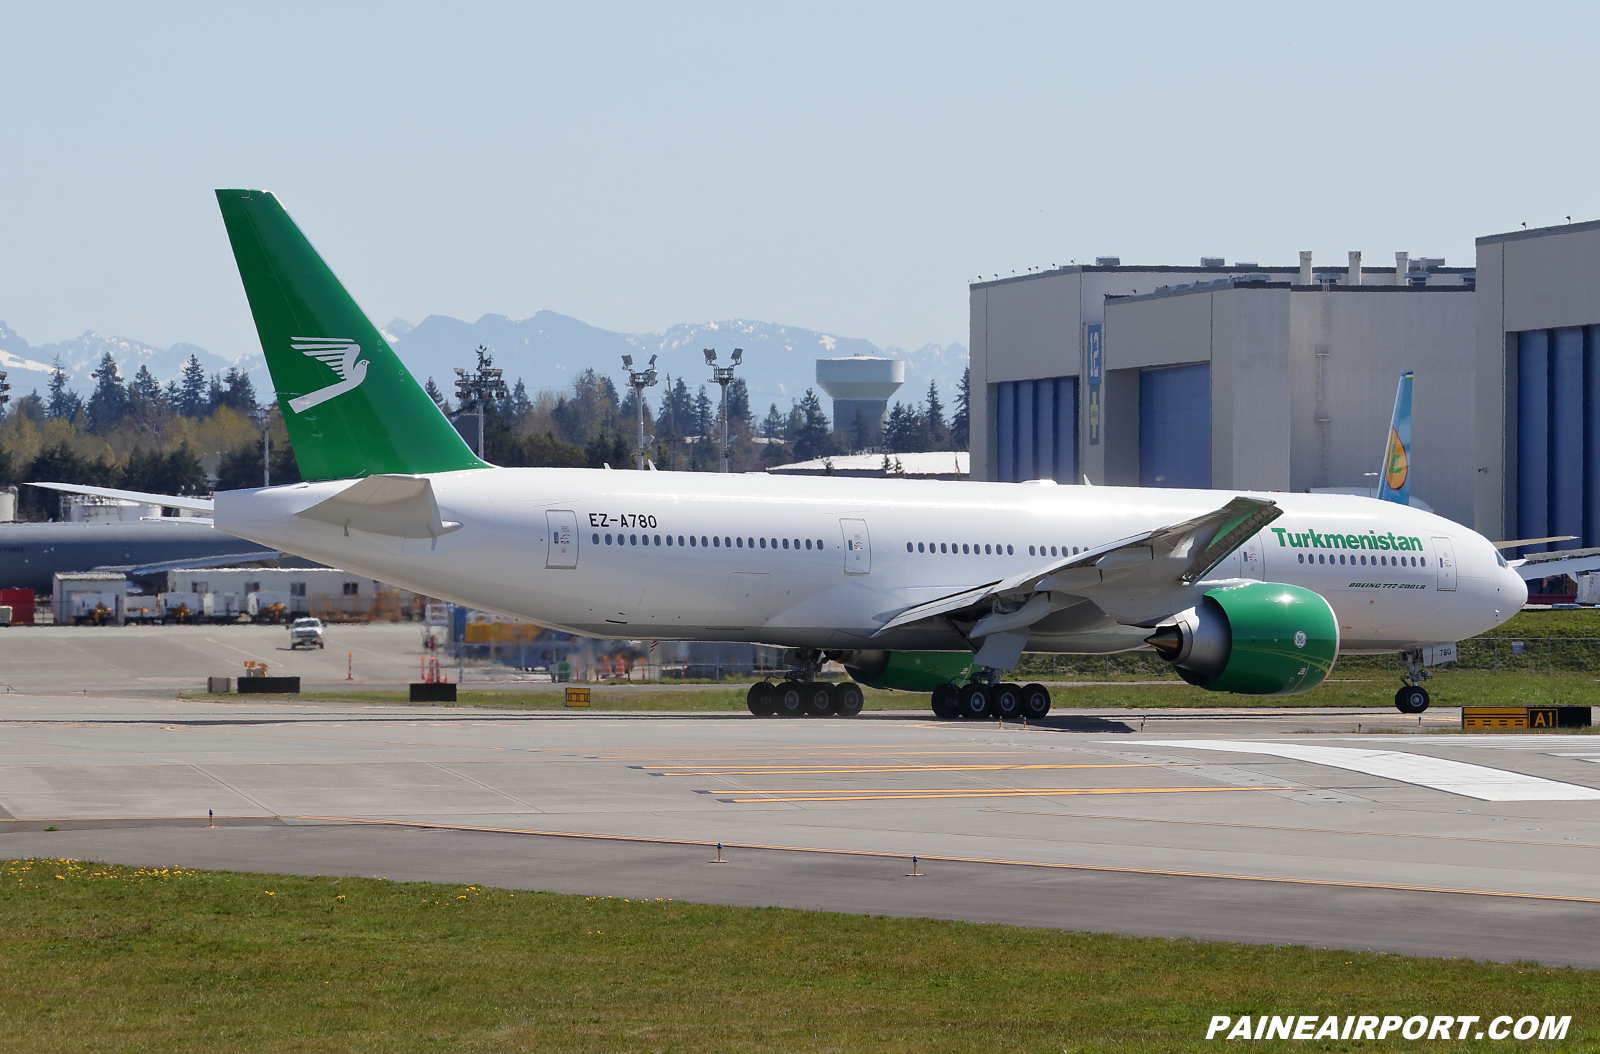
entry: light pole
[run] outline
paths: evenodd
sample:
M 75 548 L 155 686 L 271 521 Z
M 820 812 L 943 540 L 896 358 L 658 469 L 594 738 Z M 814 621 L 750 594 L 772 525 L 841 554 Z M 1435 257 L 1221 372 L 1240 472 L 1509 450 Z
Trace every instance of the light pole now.
M 720 471 L 726 474 L 729 470 L 729 459 L 730 455 L 728 431 L 729 427 L 728 412 L 728 386 L 734 381 L 734 369 L 742 364 L 743 349 L 734 348 L 730 365 L 723 367 L 716 366 L 717 356 L 715 349 L 707 348 L 703 350 L 707 364 L 713 368 L 713 381 L 721 386 L 722 441 L 721 446 Z
M 462 405 L 463 413 L 469 403 L 476 407 L 478 419 L 478 442 L 477 453 L 480 458 L 484 457 L 486 407 L 489 399 L 505 399 L 509 393 L 502 376 L 503 370 L 492 367 L 492 355 L 484 345 L 477 348 L 477 367 L 475 372 L 470 374 L 462 368 L 455 368 L 457 396 Z
M 633 370 L 633 357 L 625 353 L 622 357 L 623 364 L 629 375 L 629 384 L 635 393 L 638 422 L 638 445 L 636 457 L 636 468 L 641 471 L 645 468 L 644 402 L 643 389 L 657 384 L 657 375 L 654 365 L 658 355 L 652 355 L 648 364 L 644 370 L 639 371 Z
M 270 406 L 257 406 L 251 415 L 262 430 L 263 434 L 263 488 L 270 488 L 270 428 L 272 417 L 272 410 Z

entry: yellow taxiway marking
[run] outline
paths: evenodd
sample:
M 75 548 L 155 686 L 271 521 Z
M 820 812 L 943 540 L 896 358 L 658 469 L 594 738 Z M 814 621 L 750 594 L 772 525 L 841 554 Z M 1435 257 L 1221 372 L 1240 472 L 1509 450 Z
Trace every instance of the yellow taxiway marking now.
M 1484 896 L 1545 901 L 1600 904 L 1600 897 L 1550 894 L 1368 882 L 1165 869 L 960 856 L 919 855 L 920 862 L 944 862 L 1033 867 L 1072 871 L 1264 882 L 1336 888 L 1349 888 Z M 285 819 L 470 832 L 661 845 L 675 845 L 711 849 L 719 845 L 725 850 L 741 849 L 808 853 L 905 861 L 911 854 L 754 843 L 744 843 L 555 831 L 351 817 L 300 815 L 279 817 Z
M 740 797 L 725 799 L 734 803 L 799 803 L 926 799 L 1014 797 L 1042 797 L 1088 795 L 1129 794 L 1216 793 L 1298 789 L 1289 787 L 1181 787 L 1177 788 L 1081 788 L 896 790 L 844 793 L 837 791 L 769 791 L 733 790 L 725 793 L 738 794 L 804 794 L 817 796 L 799 797 Z
M 1190 762 L 1169 763 L 999 764 L 911 765 L 907 766 L 891 765 L 854 767 L 834 766 L 785 766 L 751 769 L 728 766 L 709 766 L 681 771 L 658 771 L 660 776 L 730 776 L 921 772 L 1000 771 L 1086 769 L 1194 767 L 1203 763 Z

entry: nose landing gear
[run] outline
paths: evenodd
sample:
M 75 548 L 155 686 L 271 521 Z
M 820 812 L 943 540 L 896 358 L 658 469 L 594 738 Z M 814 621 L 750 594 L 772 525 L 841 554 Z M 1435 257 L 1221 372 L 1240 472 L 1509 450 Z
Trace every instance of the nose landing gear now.
M 1406 714 L 1420 714 L 1427 710 L 1431 702 L 1429 694 L 1421 685 L 1422 681 L 1430 679 L 1432 675 L 1422 666 L 1422 654 L 1420 650 L 1400 652 L 1399 658 L 1405 669 L 1401 679 L 1406 683 L 1395 694 L 1395 705 L 1400 712 Z

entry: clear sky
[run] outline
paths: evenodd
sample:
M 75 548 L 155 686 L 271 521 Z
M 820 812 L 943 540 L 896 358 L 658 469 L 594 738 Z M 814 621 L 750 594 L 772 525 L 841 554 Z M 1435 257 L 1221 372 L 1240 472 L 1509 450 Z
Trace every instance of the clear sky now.
M 640 4 L 0 4 L 0 317 L 35 344 L 93 329 L 160 345 L 189 340 L 230 357 L 257 347 L 211 188 L 260 186 L 276 192 L 374 319 L 559 311 L 612 330 L 653 332 L 674 323 L 746 316 L 906 346 L 966 340 L 969 280 L 1116 253 L 1127 263 L 1197 263 L 1201 254 L 1287 265 L 1305 248 L 1330 265 L 1361 248 L 1369 265 L 1392 264 L 1395 249 L 1470 264 L 1476 235 L 1599 217 L 1592 50 L 1596 7 L 1525 4 Z

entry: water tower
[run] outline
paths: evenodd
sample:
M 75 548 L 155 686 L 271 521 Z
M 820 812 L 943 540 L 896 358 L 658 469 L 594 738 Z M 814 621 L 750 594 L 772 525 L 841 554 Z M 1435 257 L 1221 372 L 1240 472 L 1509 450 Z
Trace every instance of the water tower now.
M 848 431 L 858 412 L 864 417 L 875 434 L 880 433 L 887 419 L 888 400 L 905 381 L 905 360 L 856 355 L 844 358 L 818 359 L 816 365 L 816 379 L 820 388 L 833 399 L 833 426 L 836 431 Z

